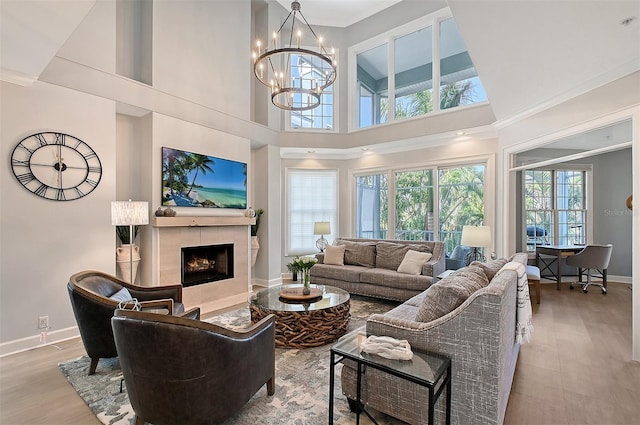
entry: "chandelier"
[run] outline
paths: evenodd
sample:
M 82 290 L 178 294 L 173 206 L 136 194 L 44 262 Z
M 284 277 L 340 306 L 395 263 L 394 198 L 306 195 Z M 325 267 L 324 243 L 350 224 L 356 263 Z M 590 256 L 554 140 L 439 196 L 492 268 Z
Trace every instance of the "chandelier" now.
M 291 11 L 278 30 L 272 34 L 272 40 L 263 44 L 259 39 L 256 43 L 257 51 L 253 51 L 254 73 L 260 82 L 271 89 L 271 100 L 274 105 L 282 109 L 293 111 L 303 111 L 313 109 L 320 105 L 323 92 L 334 83 L 336 77 L 337 63 L 334 50 L 328 53 L 324 46 L 322 37 L 318 37 L 300 10 L 300 5 L 299 1 L 292 1 L 291 6 Z M 284 28 L 290 20 L 290 33 L 286 33 L 288 27 Z

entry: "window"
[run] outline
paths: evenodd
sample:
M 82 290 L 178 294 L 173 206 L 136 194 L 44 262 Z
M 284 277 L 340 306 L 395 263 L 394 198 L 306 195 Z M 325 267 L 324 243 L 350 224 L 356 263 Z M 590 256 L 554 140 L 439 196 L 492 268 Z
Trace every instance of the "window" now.
M 330 221 L 332 234 L 323 236 L 331 243 L 338 233 L 338 224 L 337 215 L 338 201 L 337 194 L 338 174 L 336 170 L 287 169 L 287 176 L 287 255 L 303 255 L 317 252 L 315 243 L 319 236 L 313 234 L 314 225 L 315 221 Z
M 388 108 L 387 104 L 388 92 L 388 50 L 386 43 L 358 54 L 356 58 L 357 74 L 357 85 L 359 93 L 359 101 L 360 109 L 358 113 L 360 129 L 362 128 L 386 122 L 388 117 Z
M 322 92 L 320 105 L 314 109 L 302 111 L 289 111 L 290 120 L 289 125 L 291 129 L 312 129 L 319 130 L 321 129 L 330 130 L 334 129 L 334 90 L 336 82 Z M 311 55 L 292 55 L 291 60 L 291 77 L 295 86 L 310 89 L 315 85 L 319 76 L 329 70 L 323 68 L 324 63 L 316 57 Z M 292 99 L 293 106 L 302 106 L 309 102 L 308 95 L 296 94 Z
M 396 225 L 395 238 L 403 240 L 434 240 L 434 217 L 433 213 L 434 205 L 434 197 L 433 170 L 428 169 L 424 170 L 400 172 L 395 174 L 396 197 L 395 210 Z
M 463 225 L 482 225 L 484 221 L 484 194 L 485 164 L 468 166 L 441 168 L 438 172 L 439 202 L 439 230 L 440 240 L 445 242 L 447 254 L 451 252 L 460 244 Z
M 550 169 L 552 170 L 524 170 L 524 187 L 525 231 L 528 251 L 535 251 L 536 246 L 548 244 L 561 245 L 586 244 L 586 170 Z
M 440 13 L 421 20 L 399 30 L 354 46 L 350 50 L 355 63 L 355 91 L 357 97 L 354 106 L 358 129 L 387 122 L 419 116 L 433 112 L 486 101 L 486 94 L 453 18 Z M 440 88 L 434 92 L 434 86 Z
M 433 110 L 432 99 L 433 78 L 432 61 L 432 27 L 428 27 L 399 38 L 395 40 L 394 59 L 395 83 L 395 118 L 399 119 L 412 117 L 425 114 Z
M 459 245 L 463 224 L 480 225 L 484 223 L 485 212 L 484 203 L 484 192 L 486 164 L 467 165 L 400 171 L 356 176 L 356 236 L 378 239 L 425 240 L 439 240 L 445 242 L 447 254 Z M 392 215 L 395 224 L 392 234 L 387 225 Z M 390 195 L 390 185 L 393 189 L 393 195 Z
M 374 174 L 374 175 L 356 176 L 356 208 L 357 212 L 356 221 L 356 237 L 362 238 L 385 239 L 387 234 L 388 189 L 387 174 Z
M 442 22 L 440 27 L 440 110 L 486 101 L 486 94 L 460 34 L 454 19 L 450 18 Z

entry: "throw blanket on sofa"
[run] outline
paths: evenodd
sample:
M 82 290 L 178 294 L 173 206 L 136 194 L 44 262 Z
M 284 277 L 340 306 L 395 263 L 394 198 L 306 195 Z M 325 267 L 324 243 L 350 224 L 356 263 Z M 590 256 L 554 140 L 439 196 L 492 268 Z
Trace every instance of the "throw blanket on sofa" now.
M 518 277 L 517 290 L 516 332 L 516 342 L 522 344 L 530 342 L 531 335 L 533 331 L 532 318 L 532 309 L 529 295 L 527 275 L 525 265 L 519 262 L 509 262 L 500 270 L 512 270 L 516 271 Z

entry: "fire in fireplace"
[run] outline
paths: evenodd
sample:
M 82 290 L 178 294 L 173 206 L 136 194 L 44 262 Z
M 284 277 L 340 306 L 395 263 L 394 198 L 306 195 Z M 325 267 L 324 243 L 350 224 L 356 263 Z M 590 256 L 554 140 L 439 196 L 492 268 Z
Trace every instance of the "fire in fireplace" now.
M 200 284 L 227 279 L 234 278 L 233 263 L 233 244 L 219 244 L 217 245 L 186 247 L 182 247 L 182 283 L 184 287 L 194 286 Z

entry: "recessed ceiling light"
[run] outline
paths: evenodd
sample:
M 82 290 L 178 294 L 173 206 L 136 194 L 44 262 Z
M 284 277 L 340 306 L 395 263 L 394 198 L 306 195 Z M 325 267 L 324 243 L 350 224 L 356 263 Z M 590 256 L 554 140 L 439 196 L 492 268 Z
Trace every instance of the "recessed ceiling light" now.
M 370 148 L 364 147 L 360 149 L 363 151 L 368 151 L 369 149 Z
M 307 153 L 311 153 L 309 154 L 314 153 L 315 153 L 315 150 L 308 150 Z
M 635 17 L 630 17 L 620 21 L 621 25 L 626 26 L 630 25 L 635 19 Z
M 459 131 L 455 133 L 456 135 L 461 136 L 467 134 L 463 131 Z

